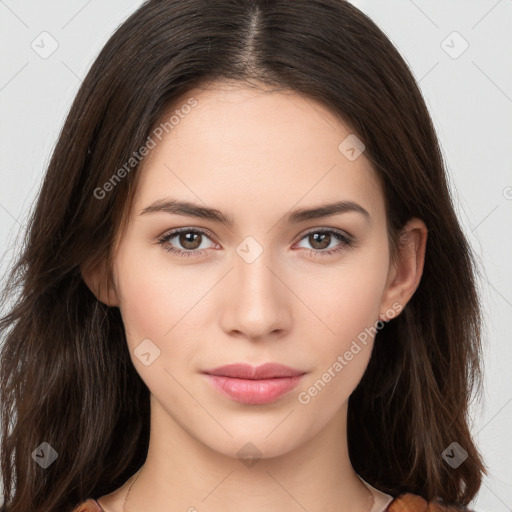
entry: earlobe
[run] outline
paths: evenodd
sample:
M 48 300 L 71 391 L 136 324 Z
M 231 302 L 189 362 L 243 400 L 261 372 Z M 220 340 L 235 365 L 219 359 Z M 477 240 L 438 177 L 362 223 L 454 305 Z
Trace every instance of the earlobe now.
M 107 272 L 105 259 L 94 266 L 89 266 L 81 265 L 80 269 L 82 278 L 87 286 L 100 302 L 101 302 L 110 307 L 119 306 L 119 302 L 114 283 L 112 281 L 109 277 L 109 273 Z
M 393 305 L 400 304 L 400 312 L 413 295 L 419 285 L 423 271 L 425 256 L 428 231 L 424 221 L 413 217 L 402 229 L 399 239 L 399 243 L 396 252 L 396 259 L 390 266 L 390 271 L 388 275 L 388 280 L 384 294 L 382 304 L 383 310 L 396 309 Z M 386 320 L 386 312 L 381 312 L 381 319 Z

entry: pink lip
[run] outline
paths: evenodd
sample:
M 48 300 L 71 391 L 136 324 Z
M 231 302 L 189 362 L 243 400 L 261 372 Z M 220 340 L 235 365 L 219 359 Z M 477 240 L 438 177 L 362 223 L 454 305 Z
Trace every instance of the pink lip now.
M 236 401 L 246 404 L 254 405 L 267 404 L 275 401 L 296 386 L 305 372 L 275 363 L 267 363 L 257 367 L 246 364 L 231 364 L 203 371 L 207 379 L 215 388 Z

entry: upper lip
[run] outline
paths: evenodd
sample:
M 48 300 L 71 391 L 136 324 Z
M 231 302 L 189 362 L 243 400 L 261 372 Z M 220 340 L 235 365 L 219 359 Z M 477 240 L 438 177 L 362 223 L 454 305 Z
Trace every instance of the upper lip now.
M 288 366 L 277 363 L 266 363 L 256 367 L 249 364 L 241 363 L 235 363 L 221 366 L 203 371 L 203 373 L 219 376 L 223 376 L 235 378 L 257 380 L 284 377 L 290 377 L 302 375 L 306 372 L 292 368 Z

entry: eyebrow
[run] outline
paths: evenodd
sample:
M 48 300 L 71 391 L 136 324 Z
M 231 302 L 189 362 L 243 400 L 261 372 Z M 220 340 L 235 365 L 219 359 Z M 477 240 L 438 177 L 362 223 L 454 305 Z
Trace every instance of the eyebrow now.
M 140 215 L 148 214 L 158 212 L 162 212 L 210 220 L 232 227 L 235 219 L 217 209 L 203 206 L 187 201 L 176 200 L 172 199 L 162 199 L 156 201 L 141 211 Z M 287 219 L 290 224 L 297 224 L 309 220 L 318 219 L 338 214 L 350 212 L 357 212 L 362 214 L 368 220 L 370 220 L 370 215 L 367 210 L 360 205 L 352 201 L 340 201 L 311 208 L 297 209 L 288 214 Z

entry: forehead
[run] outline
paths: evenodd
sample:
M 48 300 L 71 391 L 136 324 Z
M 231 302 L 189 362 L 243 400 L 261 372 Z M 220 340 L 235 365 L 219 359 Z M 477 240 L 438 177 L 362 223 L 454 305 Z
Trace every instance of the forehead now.
M 363 151 L 358 158 L 347 158 L 346 148 L 351 145 L 354 136 L 349 127 L 323 105 L 294 91 L 275 91 L 221 83 L 214 83 L 206 87 L 193 89 L 182 95 L 162 117 L 160 124 L 161 140 L 153 136 L 155 146 L 141 164 L 135 206 L 139 211 L 147 202 L 171 196 L 207 204 L 223 210 L 233 211 L 238 208 L 248 212 L 257 208 L 261 214 L 277 208 L 274 213 L 297 206 L 313 205 L 320 202 L 351 200 L 363 203 L 365 208 L 376 214 L 383 211 L 383 199 L 378 181 Z

